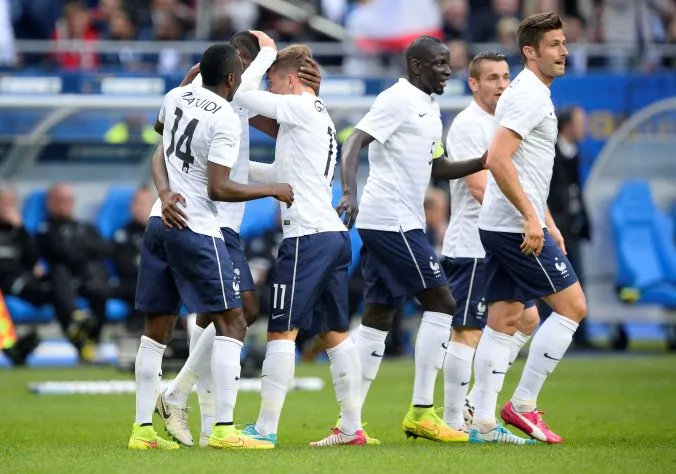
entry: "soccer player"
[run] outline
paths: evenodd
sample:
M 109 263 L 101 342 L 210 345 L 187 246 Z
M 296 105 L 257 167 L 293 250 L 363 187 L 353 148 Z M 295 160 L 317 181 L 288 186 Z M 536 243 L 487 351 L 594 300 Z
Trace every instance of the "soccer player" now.
M 128 445 L 130 449 L 177 449 L 179 444 L 161 439 L 152 428 L 152 416 L 159 390 L 162 357 L 176 319 L 179 300 L 192 312 L 209 314 L 216 328 L 216 336 L 213 345 L 212 367 L 216 397 L 216 423 L 209 441 L 211 447 L 223 449 L 269 449 L 272 445 L 243 435 L 234 429 L 233 412 L 237 394 L 240 369 L 239 359 L 246 327 L 238 289 L 235 284 L 232 265 L 218 225 L 216 201 L 242 201 L 272 196 L 290 205 L 293 200 L 293 192 L 288 184 L 249 186 L 236 183 L 229 178 L 230 170 L 237 158 L 241 130 L 239 120 L 229 103 L 241 82 L 242 64 L 234 48 L 228 45 L 214 45 L 205 51 L 199 63 L 204 87 L 183 86 L 167 93 L 155 129 L 162 133 L 165 167 L 153 166 L 153 175 L 160 197 L 152 209 L 145 235 L 139 268 L 136 309 L 147 313 L 145 330 L 136 359 L 136 419 Z M 161 210 L 181 201 L 185 207 L 185 195 L 191 204 L 182 211 L 188 228 L 165 227 Z
M 475 350 L 486 323 L 486 301 L 484 296 L 485 252 L 479 236 L 478 219 L 487 179 L 487 171 L 482 171 L 458 180 L 450 181 L 451 199 L 453 210 L 443 243 L 442 253 L 445 257 L 443 265 L 451 290 L 457 301 L 457 308 L 453 318 L 453 328 L 444 363 L 444 421 L 453 428 L 467 431 L 473 410 L 473 397 L 467 393 Z M 470 63 L 468 83 L 472 91 L 474 99 L 468 107 L 456 116 L 447 135 L 446 151 L 450 160 L 459 161 L 478 156 L 488 149 L 493 130 L 493 117 L 498 100 L 509 84 L 510 76 L 509 67 L 503 54 L 486 52 L 475 56 Z M 516 358 L 520 349 L 527 341 L 539 322 L 537 307 L 530 301 L 523 314 L 520 326 L 511 342 L 510 365 Z
M 501 415 L 505 422 L 513 425 L 537 440 L 558 444 L 562 439 L 548 428 L 537 409 L 537 397 L 548 375 L 552 373 L 570 345 L 574 333 L 587 311 L 585 296 L 574 271 L 567 260 L 563 239 L 546 207 L 553 165 L 557 132 L 557 121 L 551 97 L 550 86 L 554 79 L 564 74 L 567 52 L 561 19 L 554 13 L 537 13 L 523 20 L 518 31 L 518 44 L 526 67 L 514 80 L 498 101 L 494 121 L 496 129 L 489 148 L 487 163 L 490 172 L 479 219 L 480 237 L 486 251 L 486 295 L 488 306 L 488 321 L 475 353 L 474 366 L 476 395 L 473 425 L 469 436 L 477 442 L 515 442 L 495 420 L 495 407 L 509 363 L 510 348 L 526 302 L 538 298 L 544 299 L 554 311 L 534 336 L 522 377 L 512 399 L 502 408 Z
M 484 169 L 480 158 L 463 162 L 451 162 L 444 158 L 433 159 L 435 147 L 443 133 L 439 107 L 432 94 L 441 94 L 451 73 L 449 51 L 443 43 L 435 38 L 424 36 L 413 41 L 406 53 L 407 76 L 378 96 L 367 115 L 359 122 L 343 146 L 342 182 L 343 195 L 336 209 L 350 228 L 355 222 L 363 242 L 362 265 L 365 287 L 365 310 L 361 325 L 355 337 L 362 365 L 361 397 L 365 400 L 368 390 L 378 371 L 384 351 L 387 333 L 391 328 L 394 315 L 407 294 L 413 294 L 422 304 L 424 311 L 415 346 L 415 376 L 412 405 L 403 421 L 403 429 L 407 435 L 448 442 L 468 440 L 467 434 L 451 429 L 438 416 L 433 407 L 434 385 L 437 373 L 441 369 L 450 335 L 451 322 L 456 306 L 436 253 L 425 235 L 424 198 L 432 173 L 437 179 L 456 179 Z M 369 144 L 369 175 L 358 208 L 356 179 L 360 150 Z
M 195 383 L 200 406 L 201 422 L 200 446 L 206 447 L 213 425 L 215 405 L 210 364 L 215 329 L 208 314 L 198 314 L 190 340 L 190 355 L 180 372 L 158 399 L 157 408 L 168 432 L 181 443 L 189 446 L 194 445 L 187 418 L 187 400 Z M 258 300 L 253 279 L 239 236 L 244 210 L 244 202 L 219 202 L 219 223 L 227 249 L 234 266 L 235 281 L 239 287 L 245 319 L 249 326 L 255 322 L 259 312 Z M 274 42 L 262 32 L 243 31 L 234 35 L 229 43 L 236 49 L 243 64 L 244 72 L 241 79 L 245 86 L 258 87 L 258 83 L 246 77 L 261 77 L 276 56 Z M 278 126 L 276 121 L 267 117 L 252 114 L 241 107 L 234 107 L 241 121 L 242 132 L 238 157 L 231 170 L 230 179 L 246 185 L 249 177 L 249 123 L 276 137 Z M 317 92 L 321 79 L 314 63 L 310 61 L 299 72 L 300 79 Z M 198 68 L 194 68 L 183 83 L 199 87 L 202 83 Z M 260 52 L 259 38 L 272 43 L 272 47 L 264 50 L 258 61 L 253 61 Z M 181 218 L 177 225 L 185 225 Z
M 337 445 L 364 445 L 366 440 L 361 424 L 361 405 L 360 390 L 361 368 L 358 354 L 348 333 L 348 268 L 351 262 L 351 247 L 347 230 L 332 206 L 332 185 L 337 158 L 335 127 L 322 100 L 298 79 L 298 71 L 310 54 L 309 48 L 301 45 L 294 45 L 280 51 L 268 70 L 269 91 L 248 91 L 244 88 L 235 95 L 234 102 L 250 111 L 276 120 L 279 124 L 274 164 L 262 167 L 261 174 L 265 180 L 265 170 L 277 179 L 285 179 L 294 186 L 295 200 L 293 207 L 281 209 L 283 236 L 272 278 L 271 312 L 268 324 L 268 343 L 262 370 L 261 407 L 257 422 L 246 425 L 243 432 L 256 438 L 276 444 L 280 416 L 287 392 L 292 388 L 295 366 L 295 339 L 300 328 L 319 334 L 328 354 L 333 383 L 341 413 L 341 425 L 324 439 L 310 444 L 319 447 Z

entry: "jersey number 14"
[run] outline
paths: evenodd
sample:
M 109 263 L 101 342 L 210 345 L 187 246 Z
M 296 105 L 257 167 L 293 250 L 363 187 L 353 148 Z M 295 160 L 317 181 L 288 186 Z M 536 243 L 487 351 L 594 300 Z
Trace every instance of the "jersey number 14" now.
M 195 161 L 191 151 L 191 144 L 194 132 L 199 122 L 199 119 L 193 119 L 189 122 L 180 136 L 177 143 L 175 141 L 175 136 L 179 126 L 179 124 L 183 116 L 183 110 L 177 107 L 175 110 L 175 115 L 176 117 L 172 128 L 170 145 L 166 151 L 167 158 L 173 154 L 183 162 L 182 171 L 188 174 L 190 165 Z

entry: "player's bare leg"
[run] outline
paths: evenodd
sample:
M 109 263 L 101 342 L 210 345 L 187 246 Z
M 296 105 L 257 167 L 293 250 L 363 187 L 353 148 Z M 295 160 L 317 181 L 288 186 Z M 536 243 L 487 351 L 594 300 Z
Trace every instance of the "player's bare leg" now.
M 577 282 L 565 289 L 543 298 L 552 308 L 554 312 L 543 324 L 531 343 L 529 354 L 522 377 L 512 399 L 501 409 L 501 416 L 505 422 L 513 425 L 532 437 L 548 443 L 560 443 L 563 439 L 551 431 L 542 419 L 537 407 L 537 397 L 548 375 L 552 373 L 567 350 L 580 321 L 586 316 L 587 311 L 586 300 L 580 284 Z

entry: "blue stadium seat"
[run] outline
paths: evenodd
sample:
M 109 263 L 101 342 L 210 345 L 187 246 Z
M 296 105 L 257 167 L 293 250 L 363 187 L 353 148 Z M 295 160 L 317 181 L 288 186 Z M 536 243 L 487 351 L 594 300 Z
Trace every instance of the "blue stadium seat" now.
M 617 264 L 617 285 L 623 288 L 630 288 L 638 292 L 637 303 L 659 304 L 668 307 L 676 307 L 676 250 L 670 237 L 671 231 L 667 217 L 656 208 L 653 202 L 649 184 L 644 181 L 628 181 L 622 186 L 611 207 L 610 213 L 615 239 L 615 249 Z
M 13 322 L 16 324 L 35 324 L 52 322 L 53 317 L 53 312 L 45 311 L 47 307 L 37 308 L 31 304 L 15 296 L 8 295 L 4 297 L 8 310 Z
M 111 322 L 117 322 L 126 320 L 130 313 L 130 309 L 128 304 L 122 300 L 116 299 L 111 299 L 107 301 L 106 310 L 106 319 Z
M 131 219 L 131 213 L 130 206 L 135 192 L 135 188 L 130 186 L 120 186 L 110 188 L 100 207 L 96 221 L 96 225 L 102 236 L 106 239 L 110 239 L 116 231 L 128 223 Z
M 27 195 L 24 201 L 22 214 L 23 216 L 24 225 L 30 234 L 35 234 L 37 231 L 40 225 L 46 218 L 46 190 L 36 190 Z

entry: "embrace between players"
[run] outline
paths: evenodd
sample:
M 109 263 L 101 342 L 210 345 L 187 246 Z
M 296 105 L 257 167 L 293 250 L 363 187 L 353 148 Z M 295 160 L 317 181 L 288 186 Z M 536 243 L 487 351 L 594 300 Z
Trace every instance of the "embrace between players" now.
M 482 52 L 472 60 L 469 82 L 475 101 L 456 117 L 447 138 L 447 157 L 434 155 L 442 130 L 439 106 L 431 94 L 441 94 L 451 73 L 448 49 L 436 38 L 420 37 L 406 50 L 407 76 L 380 94 L 343 146 L 341 172 L 343 195 L 335 212 L 330 201 L 338 150 L 334 125 L 318 93 L 320 77 L 307 47 L 294 45 L 277 52 L 273 41 L 261 32 L 240 32 L 226 45 L 210 46 L 181 86 L 167 93 L 156 127 L 164 138 L 153 159 L 153 177 L 160 196 L 148 220 L 139 272 L 136 307 L 148 315 L 136 362 L 136 414 L 129 449 L 178 449 L 180 444 L 160 438 L 151 425 L 155 410 L 174 439 L 188 447 L 194 444 L 187 421 L 187 397 L 196 384 L 202 418 L 199 445 L 220 449 L 271 449 L 276 447 L 279 421 L 286 394 L 294 385 L 295 337 L 300 328 L 318 334 L 327 350 L 340 417 L 328 436 L 310 446 L 381 444 L 362 429 L 361 410 L 371 384 L 376 377 L 395 312 L 407 295 L 413 294 L 425 308 L 416 341 L 413 399 L 402 425 L 405 435 L 444 442 L 532 444 L 536 441 L 515 436 L 496 421 L 495 409 L 506 371 L 540 320 L 532 301 L 542 297 L 555 311 L 534 336 L 521 380 L 513 397 L 501 410 L 501 418 L 535 439 L 555 444 L 562 441 L 544 422 L 536 407 L 539 390 L 566 351 L 586 310 L 585 296 L 565 255 L 564 242 L 546 207 L 558 128 L 548 85 L 563 73 L 567 54 L 560 17 L 546 12 L 523 20 L 517 37 L 526 68 L 509 85 L 509 70 L 503 55 Z M 269 196 L 280 200 L 283 237 L 273 275 L 266 356 L 262 368 L 260 413 L 256 422 L 237 429 L 232 421 L 239 381 L 242 340 L 258 313 L 253 281 L 238 237 L 245 201 Z M 451 181 L 453 213 L 443 246 L 444 267 L 426 238 L 423 200 L 431 177 Z M 160 391 L 162 356 L 176 319 L 180 301 L 198 316 L 185 366 L 165 391 Z M 360 327 L 348 335 L 348 267 L 352 259 L 348 231 L 355 224 L 363 242 L 361 258 L 365 285 L 365 311 Z M 248 162 L 248 124 L 277 139 L 274 164 Z M 369 175 L 358 207 L 356 180 L 360 150 L 369 145 Z M 442 366 L 445 374 L 443 420 L 433 406 L 434 381 Z M 269 83 L 268 91 L 258 90 L 265 73 Z M 467 394 L 473 365 L 475 382 Z

